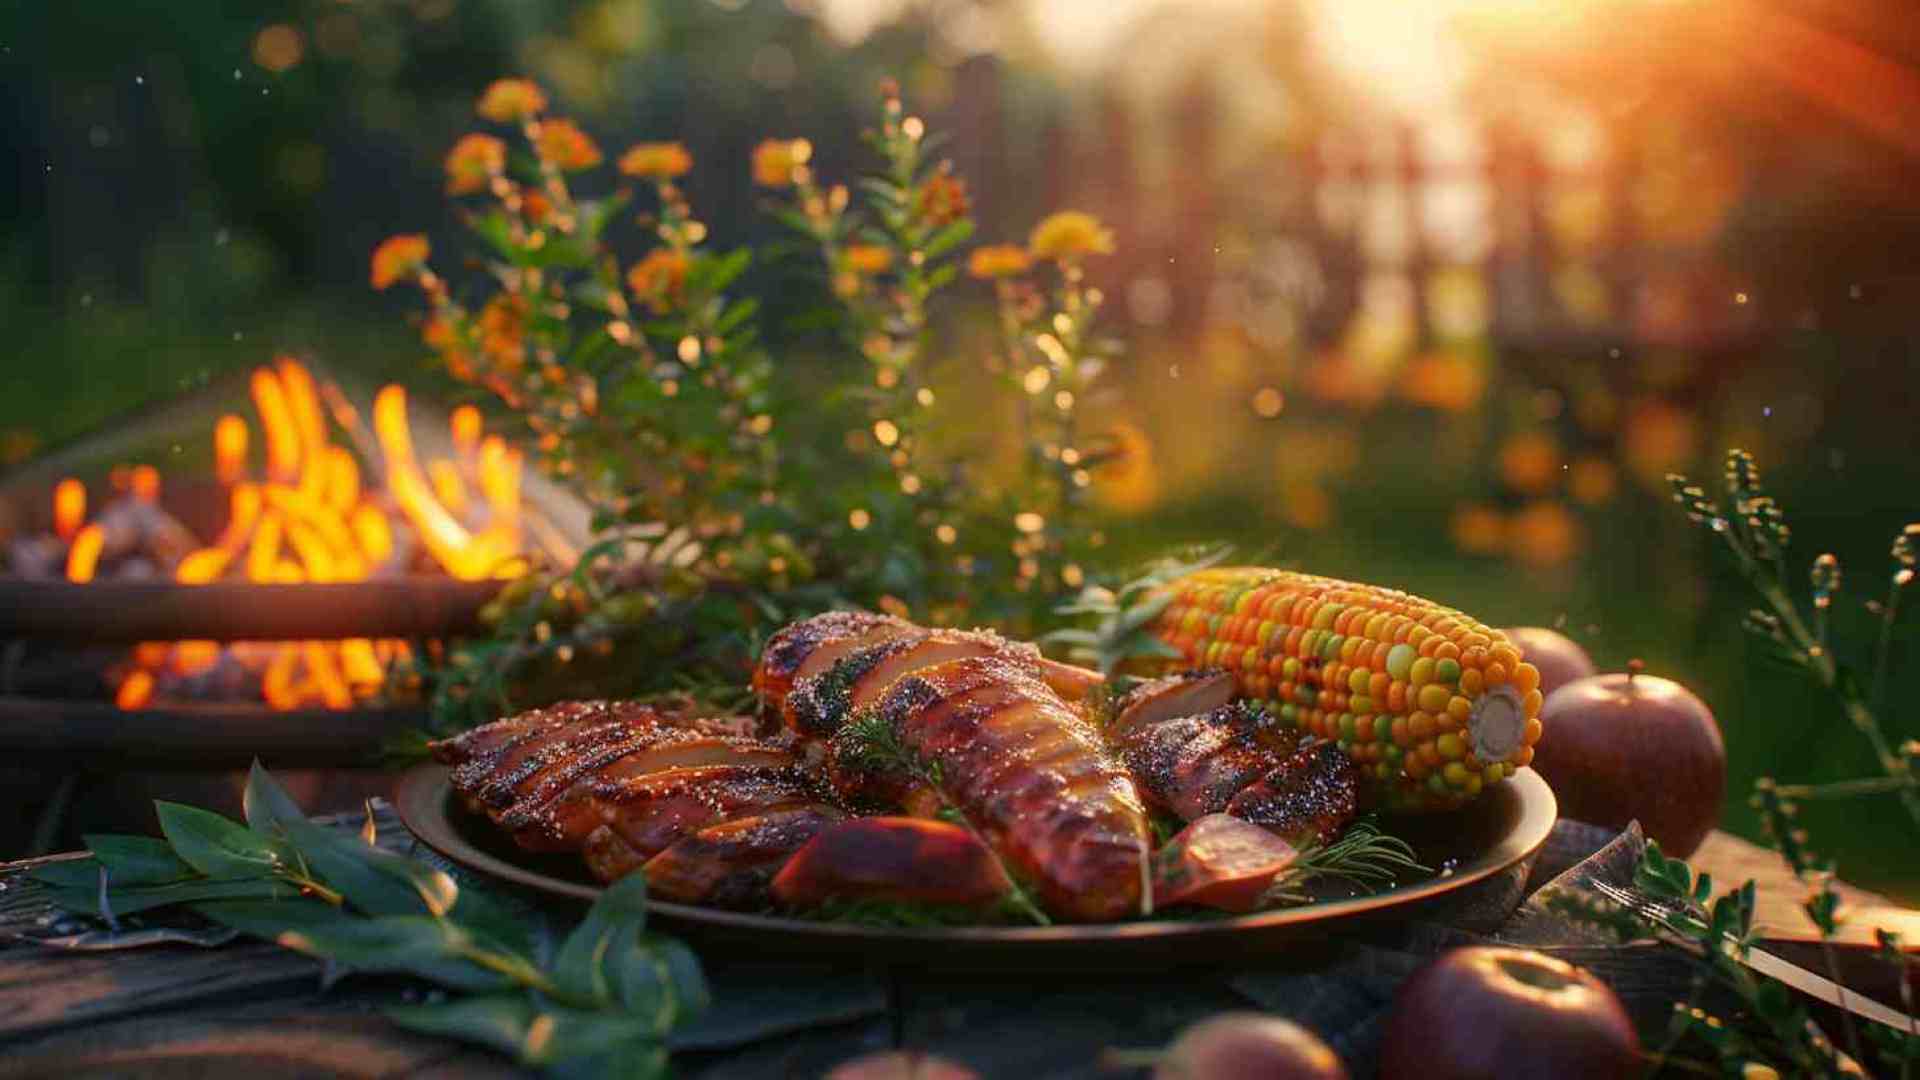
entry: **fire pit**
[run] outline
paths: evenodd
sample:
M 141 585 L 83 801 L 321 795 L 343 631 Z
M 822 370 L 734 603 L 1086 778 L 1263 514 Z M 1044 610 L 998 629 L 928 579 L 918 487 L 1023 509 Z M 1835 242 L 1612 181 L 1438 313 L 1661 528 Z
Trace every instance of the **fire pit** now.
M 161 431 L 165 456 L 114 442 L 117 432 L 26 467 L 0 493 L 0 747 L 68 769 L 181 768 L 204 771 L 242 766 L 255 755 L 311 767 L 367 764 L 386 738 L 424 719 L 403 675 L 417 658 L 481 627 L 480 610 L 532 558 L 570 559 L 585 528 L 578 504 L 524 473 L 520 454 L 484 431 L 479 412 L 461 407 L 436 424 L 418 423 L 398 385 L 367 395 L 366 419 L 352 397 L 290 357 L 253 371 L 242 389 L 252 411 L 207 409 L 213 390 L 128 424 Z M 180 449 L 208 437 L 212 458 L 202 467 Z

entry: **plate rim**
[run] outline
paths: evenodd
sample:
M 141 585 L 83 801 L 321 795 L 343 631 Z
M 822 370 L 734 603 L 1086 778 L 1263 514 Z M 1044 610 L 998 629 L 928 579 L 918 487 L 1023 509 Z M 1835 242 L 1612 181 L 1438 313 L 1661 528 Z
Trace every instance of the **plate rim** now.
M 1506 782 L 1516 789 L 1521 807 L 1514 827 L 1489 850 L 1498 853 L 1474 868 L 1374 894 L 1210 920 L 1136 919 L 1113 923 L 1061 923 L 1043 926 L 885 927 L 760 915 L 649 898 L 648 910 L 665 918 L 730 931 L 796 935 L 822 941 L 988 945 L 1121 943 L 1144 940 L 1161 942 L 1334 921 L 1433 900 L 1500 874 L 1532 856 L 1546 843 L 1558 818 L 1557 796 L 1538 772 L 1526 767 Z M 450 766 L 428 761 L 405 772 L 395 789 L 394 806 L 401 820 L 416 839 L 460 867 L 525 887 L 586 902 L 595 901 L 605 889 L 530 870 L 476 847 L 459 835 L 448 812 L 453 797 Z

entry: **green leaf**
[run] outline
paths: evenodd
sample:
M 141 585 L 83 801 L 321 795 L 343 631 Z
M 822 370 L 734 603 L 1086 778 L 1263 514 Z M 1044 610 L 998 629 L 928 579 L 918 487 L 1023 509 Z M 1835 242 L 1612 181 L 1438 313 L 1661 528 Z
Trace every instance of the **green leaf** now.
M 88 886 L 48 885 L 50 899 L 64 910 L 100 917 L 128 915 L 147 910 L 179 904 L 193 904 L 201 901 L 231 899 L 282 900 L 299 897 L 298 888 L 276 878 L 255 876 L 250 878 L 218 880 L 199 879 L 168 884 L 107 889 L 106 910 L 100 910 L 98 883 Z
M 269 840 L 218 814 L 179 803 L 156 801 L 155 806 L 162 830 L 176 855 L 195 869 L 212 878 L 234 878 L 271 873 L 279 864 L 278 856 Z
M 529 1030 L 538 1011 L 526 993 L 520 991 L 463 998 L 436 1004 L 391 1007 L 384 1014 L 395 1024 L 412 1031 L 453 1038 L 498 1050 L 518 1058 L 522 1058 Z
M 512 984 L 508 976 L 476 964 L 465 954 L 472 942 L 466 930 L 448 921 L 422 916 L 355 917 L 336 908 L 281 904 L 260 906 L 252 910 L 203 905 L 203 915 L 256 936 L 266 937 L 284 947 L 331 961 L 351 970 L 414 975 L 456 990 L 495 990 Z
M 938 258 L 970 238 L 974 232 L 974 222 L 970 219 L 961 219 L 944 227 L 931 238 L 924 247 L 925 257 L 930 260 Z
M 306 822 L 308 816 L 256 758 L 252 763 L 243 793 L 243 812 L 249 828 L 257 834 L 264 836 L 272 835 L 272 825 L 288 821 Z
M 87 834 L 81 838 L 100 865 L 107 868 L 110 886 L 154 885 L 180 881 L 196 876 L 195 869 L 180 858 L 166 841 L 151 837 L 109 834 Z
M 691 272 L 689 286 L 703 293 L 718 293 L 723 291 L 747 269 L 752 259 L 752 249 L 740 248 L 721 256 L 708 256 L 697 261 Z
M 618 955 L 635 948 L 646 921 L 646 893 L 644 875 L 635 872 L 609 888 L 588 912 L 584 920 L 565 939 L 554 961 L 553 972 L 555 982 L 564 989 L 579 996 L 611 1001 L 617 997 L 618 988 L 609 969 L 618 962 Z
M 28 871 L 25 877 L 48 888 L 82 890 L 98 888 L 102 865 L 94 858 L 81 858 L 50 863 Z
M 445 915 L 457 903 L 459 887 L 449 875 L 424 863 L 368 845 L 357 837 L 307 822 L 283 822 L 290 839 L 313 866 L 323 882 L 341 893 L 356 907 L 372 916 L 417 915 L 423 910 L 435 916 Z

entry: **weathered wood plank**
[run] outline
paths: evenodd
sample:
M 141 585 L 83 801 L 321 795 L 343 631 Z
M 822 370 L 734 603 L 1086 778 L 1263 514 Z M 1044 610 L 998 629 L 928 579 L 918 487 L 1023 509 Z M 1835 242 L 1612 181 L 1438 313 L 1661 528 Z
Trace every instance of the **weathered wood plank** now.
M 318 986 L 319 964 L 309 959 L 271 945 L 251 944 L 218 949 L 160 947 L 104 953 L 72 953 L 19 945 L 0 952 L 0 1038 L 30 1037 L 82 1025 L 102 1024 L 166 1010 L 310 992 Z
M 284 1077 L 480 1077 L 486 1079 L 530 1076 L 495 1054 L 401 1031 L 377 1014 L 377 1002 L 358 995 L 319 997 L 309 993 L 295 998 L 224 1007 L 206 1005 L 166 1013 L 108 1021 L 9 1044 L 0 1063 L 0 1077 L 115 1075 L 168 1076 L 246 1075 Z

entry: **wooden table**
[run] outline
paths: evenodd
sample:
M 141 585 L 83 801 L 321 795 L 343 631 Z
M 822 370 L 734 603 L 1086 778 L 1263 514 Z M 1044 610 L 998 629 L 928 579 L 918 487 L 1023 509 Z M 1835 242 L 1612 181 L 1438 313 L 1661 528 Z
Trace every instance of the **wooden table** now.
M 324 991 L 316 962 L 269 945 L 237 944 L 214 949 L 163 947 L 105 953 L 71 953 L 18 943 L 0 946 L 0 1077 L 102 1075 L 238 1075 L 386 1077 L 517 1076 L 523 1072 L 492 1053 L 400 1031 L 381 1018 L 378 1009 L 420 992 L 403 981 L 357 976 Z M 692 1035 L 695 1047 L 675 1053 L 681 1076 L 812 1077 L 865 1050 L 905 1045 L 954 1054 L 986 1075 L 1098 1076 L 1101 1046 L 1159 1046 L 1192 1020 L 1221 1011 L 1269 1003 L 1258 982 L 1220 972 L 1151 973 L 1145 978 L 1076 978 L 1056 972 L 1014 983 L 980 979 L 916 980 L 898 973 L 769 966 L 751 958 L 705 955 L 717 996 L 784 993 L 804 985 L 819 1008 L 797 1031 L 772 1019 L 763 1029 Z M 1723 883 L 1757 879 L 1763 918 L 1790 927 L 1805 890 L 1770 851 L 1718 832 L 1691 861 Z M 1421 958 L 1380 951 L 1349 992 L 1375 1006 Z M 1873 894 L 1846 888 L 1849 908 L 1913 926 L 1917 916 Z M 1636 972 L 1672 950 L 1643 945 Z M 1035 1017 L 1044 1018 L 1044 1048 L 1033 1046 Z M 1650 976 L 1655 1007 L 1665 977 Z M 1308 1010 L 1339 1007 L 1319 999 Z

